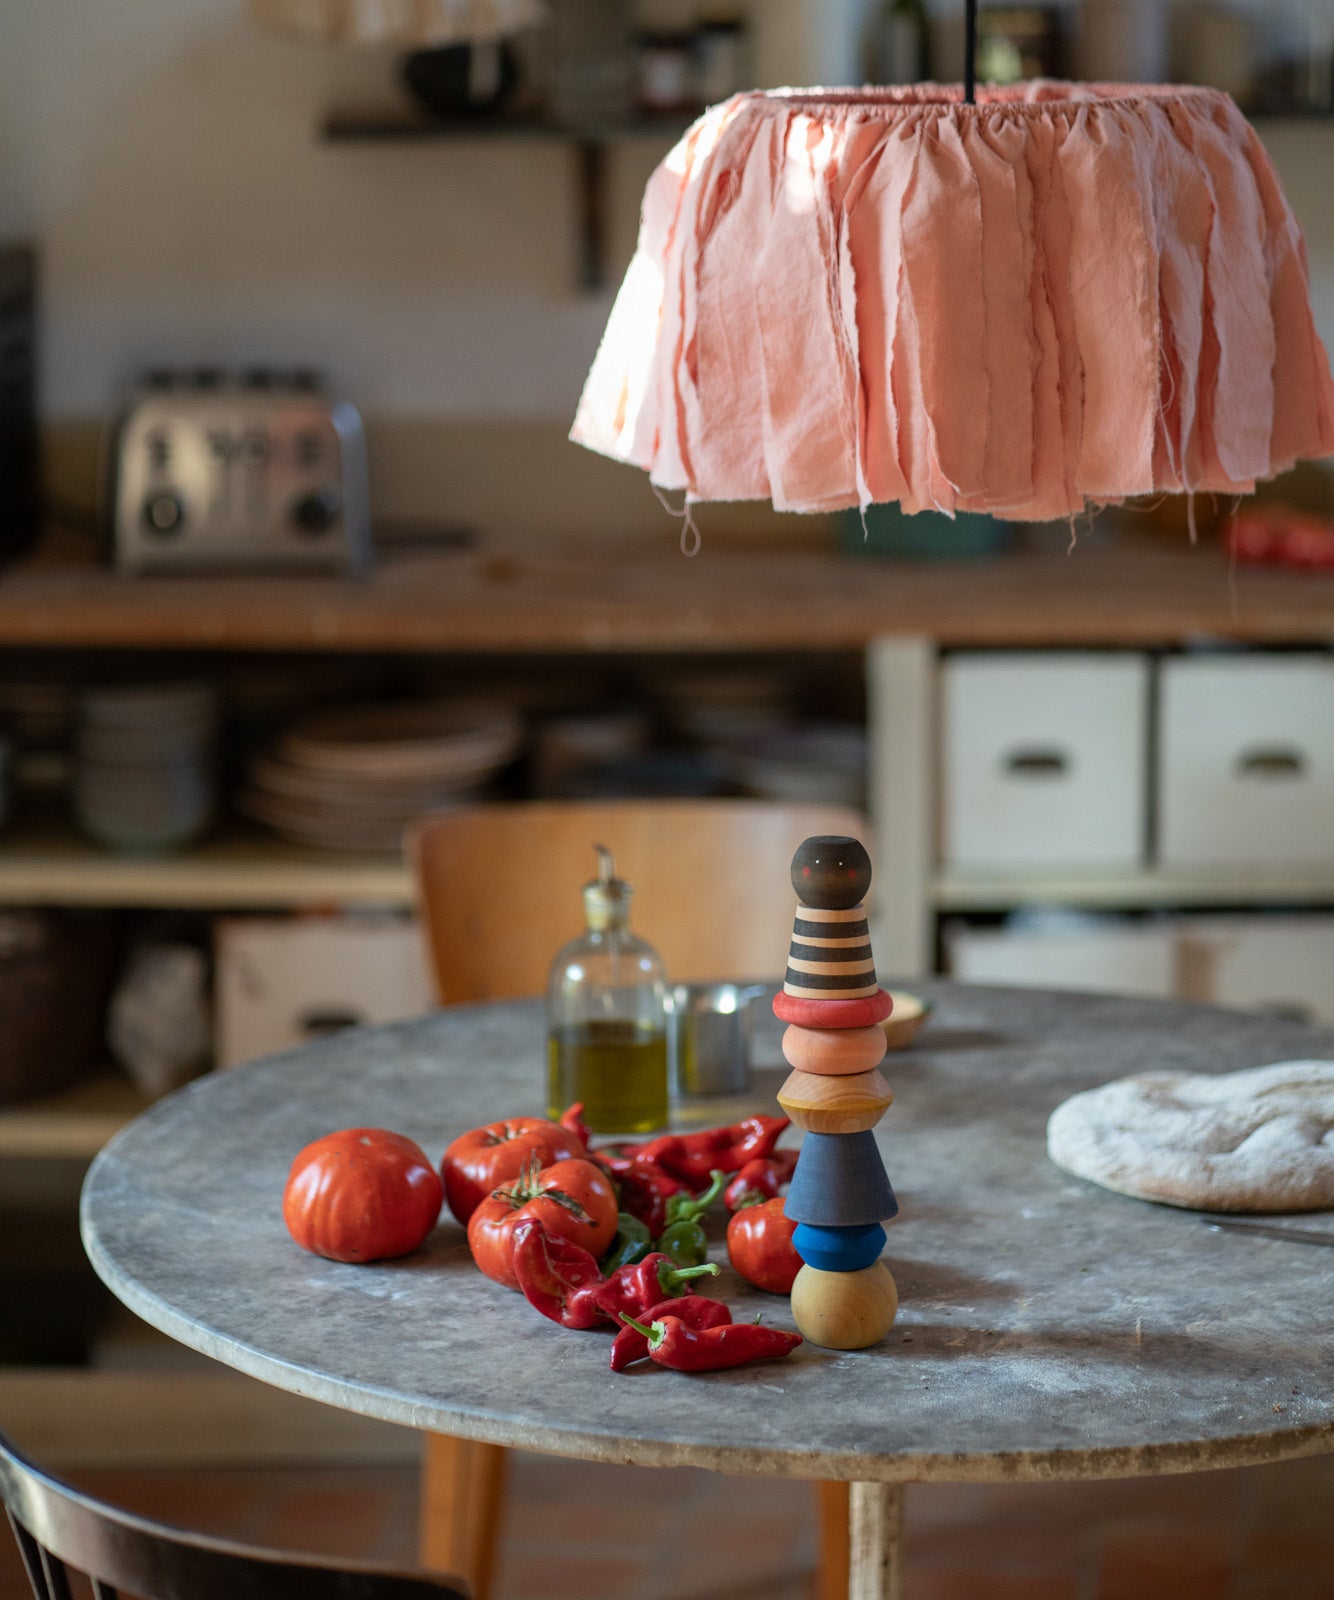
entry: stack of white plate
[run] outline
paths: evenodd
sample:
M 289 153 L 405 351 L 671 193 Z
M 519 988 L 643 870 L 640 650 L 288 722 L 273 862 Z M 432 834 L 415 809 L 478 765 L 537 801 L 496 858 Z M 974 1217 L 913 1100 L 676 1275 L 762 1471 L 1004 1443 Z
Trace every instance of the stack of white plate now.
M 736 742 L 731 751 L 731 768 L 736 783 L 748 795 L 779 801 L 840 804 L 858 808 L 865 806 L 868 745 L 864 728 L 850 723 L 796 723 L 783 730 Z
M 208 683 L 187 682 L 94 689 L 83 693 L 78 701 L 76 734 L 75 809 L 82 828 L 101 843 L 126 852 L 150 852 L 178 847 L 199 836 L 212 820 L 215 803 L 215 752 L 218 712 L 215 691 Z
M 253 761 L 240 803 L 244 812 L 295 842 L 320 848 L 368 852 L 397 852 L 408 821 L 423 813 L 473 801 L 519 749 L 524 728 L 518 714 L 506 708 L 485 703 L 431 701 L 362 706 L 315 713 L 287 730 L 270 753 Z

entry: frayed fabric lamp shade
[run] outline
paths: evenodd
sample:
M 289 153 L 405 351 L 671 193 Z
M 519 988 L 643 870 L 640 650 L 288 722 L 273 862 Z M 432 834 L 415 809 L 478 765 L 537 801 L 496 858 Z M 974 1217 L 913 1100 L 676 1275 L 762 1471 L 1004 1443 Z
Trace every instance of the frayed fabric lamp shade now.
M 742 94 L 704 114 L 657 169 L 645 192 L 639 242 L 583 393 L 571 438 L 648 471 L 654 484 L 696 500 L 770 499 L 778 510 L 817 512 L 898 500 L 906 510 L 982 511 L 1017 521 L 1063 518 L 1150 492 L 1244 492 L 1300 459 L 1334 453 L 1334 383 L 1310 313 L 1304 243 L 1263 146 L 1227 94 L 1207 88 L 1036 83 L 978 91 L 976 105 L 951 86 Z

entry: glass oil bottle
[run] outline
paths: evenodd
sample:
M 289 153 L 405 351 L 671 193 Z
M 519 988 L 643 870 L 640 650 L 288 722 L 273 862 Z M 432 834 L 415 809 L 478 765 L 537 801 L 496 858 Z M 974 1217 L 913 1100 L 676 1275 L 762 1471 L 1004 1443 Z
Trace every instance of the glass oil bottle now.
M 551 964 L 547 992 L 548 1066 L 548 1112 L 554 1119 L 572 1102 L 584 1102 L 583 1120 L 597 1133 L 642 1134 L 665 1126 L 668 1119 L 668 1064 L 665 974 L 656 950 L 629 930 L 630 885 L 616 877 L 612 852 L 597 845 L 598 877 L 583 887 L 585 933 L 561 948 Z

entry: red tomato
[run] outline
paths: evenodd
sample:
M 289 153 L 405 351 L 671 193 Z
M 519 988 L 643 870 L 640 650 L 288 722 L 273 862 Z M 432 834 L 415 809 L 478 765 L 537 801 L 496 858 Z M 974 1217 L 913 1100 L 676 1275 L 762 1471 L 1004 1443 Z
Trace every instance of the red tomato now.
M 438 1220 L 443 1197 L 440 1179 L 425 1153 L 415 1142 L 398 1134 L 374 1128 L 353 1128 L 332 1133 L 306 1146 L 295 1158 L 282 1198 L 285 1223 L 296 1242 L 313 1253 L 338 1261 L 363 1262 L 406 1255 L 419 1247 Z
M 1282 535 L 1281 528 L 1272 515 L 1257 508 L 1253 508 L 1238 513 L 1232 520 L 1228 533 L 1229 550 L 1238 560 L 1248 562 L 1267 562 L 1276 559 L 1279 553 Z
M 1319 570 L 1334 567 L 1334 523 L 1313 517 L 1294 516 L 1286 527 L 1279 549 L 1279 557 L 1287 566 Z
M 466 1226 L 477 1206 L 494 1191 L 523 1174 L 534 1154 L 543 1166 L 586 1155 L 585 1143 L 569 1128 L 539 1117 L 520 1117 L 487 1124 L 460 1135 L 448 1147 L 440 1164 L 445 1196 L 452 1214 Z
M 468 1225 L 468 1241 L 478 1267 L 487 1276 L 511 1289 L 519 1287 L 512 1267 L 513 1231 L 520 1218 L 535 1217 L 552 1233 L 582 1246 L 595 1258 L 601 1257 L 615 1234 L 617 1225 L 617 1201 L 614 1189 L 603 1170 L 588 1159 L 568 1159 L 539 1170 L 534 1163 L 514 1184 L 496 1190 L 474 1210 Z
M 796 1224 L 785 1215 L 781 1197 L 763 1203 L 744 1207 L 733 1214 L 727 1226 L 727 1245 L 729 1260 L 736 1271 L 754 1286 L 775 1294 L 788 1295 L 803 1264 L 792 1242 Z

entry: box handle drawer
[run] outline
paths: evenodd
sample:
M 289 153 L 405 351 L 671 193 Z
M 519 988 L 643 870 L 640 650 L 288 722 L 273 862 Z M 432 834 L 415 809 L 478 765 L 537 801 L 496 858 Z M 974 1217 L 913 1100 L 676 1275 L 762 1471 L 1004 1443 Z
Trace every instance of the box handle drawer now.
M 1018 779 L 1042 781 L 1066 776 L 1072 764 L 1066 752 L 1056 747 L 1021 747 L 1002 755 L 1001 766 L 1005 776 Z
M 304 1011 L 297 1019 L 298 1030 L 303 1038 L 314 1040 L 351 1028 L 365 1025 L 366 1020 L 364 1016 L 350 1009 L 330 1008 Z
M 1236 760 L 1236 771 L 1239 778 L 1260 781 L 1290 781 L 1305 775 L 1307 763 L 1304 753 L 1291 747 L 1257 747 L 1240 753 Z

